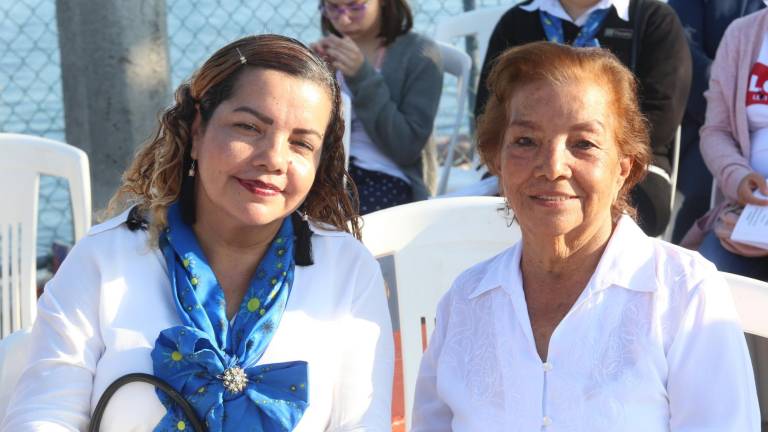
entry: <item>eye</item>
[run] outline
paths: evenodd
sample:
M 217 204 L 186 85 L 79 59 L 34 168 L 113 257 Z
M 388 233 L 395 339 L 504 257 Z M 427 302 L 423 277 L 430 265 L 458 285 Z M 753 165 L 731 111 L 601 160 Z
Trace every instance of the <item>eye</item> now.
M 582 139 L 583 140 L 579 140 L 573 145 L 577 148 L 581 150 L 589 150 L 597 147 L 597 145 L 591 141 Z
M 311 152 L 315 149 L 314 145 L 306 141 L 300 140 L 299 140 L 292 141 L 292 145 L 293 144 Z
M 512 141 L 512 145 L 514 145 L 518 147 L 531 147 L 535 145 L 534 141 L 531 138 L 527 137 L 518 137 Z
M 244 131 L 252 133 L 261 133 L 262 129 L 258 126 L 254 124 L 250 123 L 240 122 L 238 122 L 234 124 L 235 127 Z

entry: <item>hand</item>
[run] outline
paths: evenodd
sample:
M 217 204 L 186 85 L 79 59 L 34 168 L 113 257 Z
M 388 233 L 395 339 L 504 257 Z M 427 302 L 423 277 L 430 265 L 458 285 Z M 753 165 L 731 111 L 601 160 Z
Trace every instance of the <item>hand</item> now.
M 334 35 L 330 35 L 314 45 L 321 45 L 316 51 L 328 61 L 333 67 L 342 72 L 345 76 L 350 77 L 355 75 L 365 61 L 365 57 L 352 39 L 347 36 L 341 38 Z
M 753 194 L 754 191 L 759 189 L 762 194 L 768 196 L 768 183 L 765 178 L 756 172 L 752 172 L 744 177 L 740 182 L 737 189 L 737 195 L 739 203 L 743 205 L 751 204 L 763 206 L 768 206 L 768 200 L 759 198 Z

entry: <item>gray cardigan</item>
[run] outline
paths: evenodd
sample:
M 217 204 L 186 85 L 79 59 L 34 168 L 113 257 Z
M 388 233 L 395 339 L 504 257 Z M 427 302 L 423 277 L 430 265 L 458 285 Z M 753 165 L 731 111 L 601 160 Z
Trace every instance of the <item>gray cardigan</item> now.
M 344 78 L 352 94 L 352 104 L 356 115 L 362 123 L 367 134 L 376 145 L 403 170 L 404 174 L 411 180 L 414 200 L 426 199 L 430 194 L 425 175 L 434 150 L 428 146 L 442 90 L 443 75 L 442 62 L 438 46 L 430 38 L 411 32 L 399 37 L 387 47 L 380 73 L 376 72 L 372 65 L 366 61 L 354 76 Z

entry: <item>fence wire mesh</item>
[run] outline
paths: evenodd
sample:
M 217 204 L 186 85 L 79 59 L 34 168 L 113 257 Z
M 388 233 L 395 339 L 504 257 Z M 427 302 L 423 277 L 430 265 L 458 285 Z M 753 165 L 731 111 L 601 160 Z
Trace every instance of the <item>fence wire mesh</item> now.
M 309 44 L 322 36 L 319 28 L 320 16 L 317 0 L 267 0 L 257 1 L 235 0 L 167 0 L 168 16 L 169 47 L 172 69 L 171 73 L 173 86 L 177 86 L 193 72 L 216 49 L 237 38 L 254 33 L 277 33 L 292 37 Z M 410 2 L 414 16 L 414 30 L 427 35 L 433 34 L 436 23 L 442 18 L 455 15 L 471 9 L 518 3 L 510 0 L 420 0 Z M 441 164 L 456 109 L 456 80 L 446 76 L 441 102 L 436 121 L 436 136 Z M 463 124 L 454 164 L 471 163 L 469 115 Z
M 55 0 L 15 0 L 11 1 L 0 1 L 0 87 L 0 131 L 22 133 L 47 137 L 64 141 L 64 120 L 58 38 L 56 19 Z M 67 181 L 61 178 L 42 176 L 40 180 L 37 242 L 38 261 L 43 267 L 47 265 L 53 242 L 71 244 L 74 239 Z
M 0 83 L 0 131 L 32 134 L 65 141 L 64 120 L 55 0 L 0 0 Z M 249 34 L 269 32 L 288 35 L 309 44 L 320 37 L 318 3 L 314 0 L 167 0 L 167 11 L 172 83 L 174 88 L 190 75 L 213 51 L 230 41 Z M 45 177 L 41 178 L 38 226 L 38 255 L 42 261 L 49 256 L 53 242 L 72 244 L 73 235 L 68 186 L 63 179 Z M 431 36 L 438 20 L 470 9 L 517 3 L 509 0 L 421 0 L 410 2 L 414 15 L 414 30 Z M 455 81 L 447 78 L 437 123 L 438 135 L 449 130 L 455 108 Z M 466 134 L 468 130 L 466 123 L 462 130 Z

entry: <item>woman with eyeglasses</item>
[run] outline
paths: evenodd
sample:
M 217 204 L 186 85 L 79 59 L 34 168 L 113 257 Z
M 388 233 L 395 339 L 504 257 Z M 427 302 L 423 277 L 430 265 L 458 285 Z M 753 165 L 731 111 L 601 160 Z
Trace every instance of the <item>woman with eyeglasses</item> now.
M 406 0 L 321 0 L 319 5 L 322 12 L 321 26 L 325 37 L 313 44 L 313 49 L 335 69 L 343 91 L 350 96 L 352 104 L 351 125 L 350 173 L 359 190 L 361 214 L 426 198 L 430 195 L 428 186 L 433 172 L 434 149 L 428 145 L 442 89 L 442 63 L 437 45 L 429 39 L 412 31 L 413 17 Z

